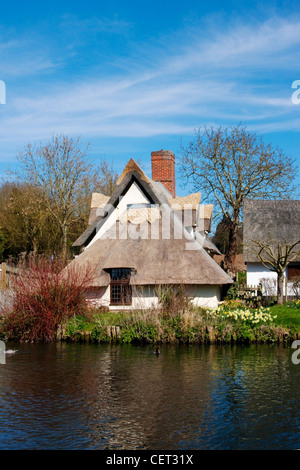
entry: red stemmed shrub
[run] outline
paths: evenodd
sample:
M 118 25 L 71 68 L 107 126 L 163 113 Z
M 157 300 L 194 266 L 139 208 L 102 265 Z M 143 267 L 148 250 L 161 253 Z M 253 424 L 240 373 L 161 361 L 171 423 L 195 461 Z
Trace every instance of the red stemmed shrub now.
M 15 339 L 28 342 L 46 342 L 55 340 L 58 328 L 72 316 L 78 314 L 84 314 L 88 308 L 84 295 L 85 290 L 91 283 L 93 276 L 91 268 L 87 267 L 76 271 L 72 263 L 65 268 L 61 260 L 44 259 L 32 259 L 22 264 L 20 270 L 21 274 L 14 281 L 15 298 L 12 311 L 7 316 L 3 324 L 2 330 L 8 339 Z

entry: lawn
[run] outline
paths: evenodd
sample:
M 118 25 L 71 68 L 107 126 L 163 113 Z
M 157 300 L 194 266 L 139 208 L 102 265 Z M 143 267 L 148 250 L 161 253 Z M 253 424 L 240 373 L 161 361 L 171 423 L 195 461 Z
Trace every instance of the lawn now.
M 274 322 L 277 326 L 281 326 L 286 327 L 291 329 L 295 332 L 300 332 L 300 300 L 298 304 L 290 302 L 282 305 L 275 305 L 269 308 L 272 315 L 277 315 Z

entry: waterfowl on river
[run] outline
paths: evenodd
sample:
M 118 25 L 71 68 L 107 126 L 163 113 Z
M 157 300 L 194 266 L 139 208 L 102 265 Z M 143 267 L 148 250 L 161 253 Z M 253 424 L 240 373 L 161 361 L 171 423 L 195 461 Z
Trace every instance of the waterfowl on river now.
M 6 350 L 5 353 L 8 354 L 14 354 L 19 350 L 15 350 L 9 349 L 10 350 Z
M 154 354 L 159 355 L 160 353 L 160 349 L 158 346 L 154 352 Z

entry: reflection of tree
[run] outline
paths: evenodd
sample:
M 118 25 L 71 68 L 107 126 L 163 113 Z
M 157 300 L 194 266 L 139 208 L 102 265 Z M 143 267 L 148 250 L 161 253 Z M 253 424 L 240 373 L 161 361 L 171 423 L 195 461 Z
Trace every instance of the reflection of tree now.
M 219 352 L 212 365 L 213 369 L 213 374 L 216 378 L 214 391 L 215 405 L 214 415 L 218 418 L 218 426 L 226 429 L 227 433 L 225 439 L 227 447 L 233 449 L 258 448 L 265 449 L 269 445 L 276 447 L 273 436 L 279 432 L 275 425 L 280 428 L 285 424 L 280 421 L 280 417 L 285 409 L 290 397 L 294 404 L 295 398 L 293 390 L 299 377 L 293 373 L 290 366 L 291 362 L 286 348 L 280 346 L 270 347 L 265 345 L 237 346 L 232 346 L 216 347 Z M 277 446 L 285 444 L 280 441 Z M 297 407 L 295 402 L 295 413 Z
M 252 444 L 262 448 L 265 442 L 280 433 L 276 427 L 283 425 L 280 421 L 283 412 L 289 426 L 288 417 L 294 412 L 297 416 L 297 387 L 299 376 L 285 348 L 254 345 L 244 347 L 225 345 L 197 346 L 163 346 L 159 357 L 151 353 L 154 348 L 146 346 L 118 345 L 59 344 L 45 345 L 22 345 L 19 354 L 3 368 L 1 397 L 2 408 L 0 413 L 2 425 L 17 426 L 16 434 L 19 440 L 29 446 L 50 448 L 141 449 L 204 449 L 246 448 Z M 6 402 L 13 398 L 14 407 L 7 408 Z M 22 421 L 22 431 L 20 425 L 20 416 Z

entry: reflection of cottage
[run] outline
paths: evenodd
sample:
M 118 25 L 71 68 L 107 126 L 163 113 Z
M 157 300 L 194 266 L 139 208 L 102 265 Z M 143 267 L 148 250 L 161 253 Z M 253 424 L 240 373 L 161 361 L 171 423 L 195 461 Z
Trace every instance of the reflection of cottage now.
M 220 298 L 221 287 L 233 282 L 212 258 L 212 254 L 218 251 L 214 245 L 207 240 L 207 234 L 210 230 L 212 215 L 212 205 L 200 205 L 200 194 L 196 193 L 182 198 L 175 196 L 175 158 L 171 151 L 162 151 L 152 152 L 152 179 L 148 178 L 133 159 L 129 161 L 118 181 L 115 190 L 109 199 L 102 195 L 93 194 L 89 226 L 73 245 L 84 250 L 71 263 L 79 268 L 89 264 L 96 268 L 94 281 L 89 290 L 89 298 L 100 305 L 104 305 L 110 308 L 134 308 L 155 306 L 158 302 L 158 286 L 184 286 L 185 293 L 198 305 L 216 306 Z
M 292 244 L 300 240 L 300 200 L 246 200 L 244 206 L 244 227 L 243 231 L 244 241 L 244 259 L 247 265 L 247 285 L 257 285 L 261 283 L 263 288 L 263 294 L 272 296 L 277 294 L 277 277 L 276 273 L 269 270 L 261 264 L 253 249 L 248 248 L 252 245 L 251 240 L 256 240 L 260 242 L 269 242 L 271 247 L 274 241 L 280 243 L 283 248 L 285 244 Z M 285 274 L 284 295 L 295 296 L 297 293 L 297 281 L 300 281 L 300 255 L 295 260 L 288 265 Z M 274 253 L 276 253 L 276 247 L 274 243 Z M 299 250 L 300 246 L 298 245 L 297 250 Z

